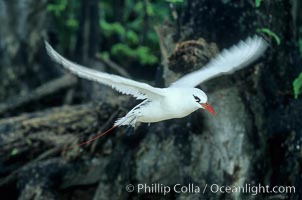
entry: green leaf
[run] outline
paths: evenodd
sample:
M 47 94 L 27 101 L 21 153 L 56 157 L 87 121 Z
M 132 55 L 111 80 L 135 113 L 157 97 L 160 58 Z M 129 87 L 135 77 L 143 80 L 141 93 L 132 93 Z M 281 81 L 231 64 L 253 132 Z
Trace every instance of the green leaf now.
M 185 1 L 183 0 L 166 0 L 166 2 L 173 3 L 183 3 Z
M 125 28 L 118 22 L 109 23 L 104 20 L 101 20 L 100 23 L 101 30 L 105 33 L 106 36 L 110 36 L 114 34 L 117 34 L 121 36 L 124 36 L 126 32 Z
M 75 18 L 71 17 L 67 20 L 66 24 L 68 27 L 77 29 L 79 27 L 79 23 Z
M 32 142 L 30 139 L 26 138 L 25 141 L 29 146 L 30 144 L 31 146 Z
M 297 99 L 300 94 L 301 94 L 302 90 L 302 73 L 300 73 L 300 74 L 293 82 L 293 87 L 295 99 Z
M 109 52 L 108 51 L 105 51 L 101 52 L 102 57 L 106 60 L 109 60 L 110 56 Z
M 128 23 L 128 28 L 129 28 L 136 31 L 141 31 L 141 30 L 143 26 L 143 22 L 144 24 L 143 18 L 139 18 L 133 21 Z
M 269 29 L 267 28 L 260 28 L 262 29 L 257 29 L 256 31 L 261 33 L 261 32 L 266 34 L 274 38 L 277 44 L 280 45 L 281 43 L 281 41 L 278 35 Z
M 262 0 L 255 0 L 256 9 L 257 8 L 259 8 L 261 4 Z
M 20 151 L 16 148 L 15 148 L 11 151 L 10 156 L 14 156 L 18 154 L 19 152 Z
M 154 55 L 152 55 L 152 54 L 149 47 L 143 46 L 141 46 L 136 49 L 136 54 L 142 64 L 155 64 L 158 60 L 158 58 Z
M 139 43 L 139 39 L 138 34 L 131 30 L 129 31 L 127 31 L 126 35 L 127 39 L 131 42 L 130 43 L 134 44 L 138 44 Z
M 132 50 L 128 45 L 121 43 L 116 43 L 118 44 L 114 44 L 111 48 L 111 53 L 116 56 L 125 55 L 129 56 L 133 56 L 133 54 Z
M 137 48 L 131 48 L 127 45 L 122 43 L 119 43 L 112 46 L 111 51 L 112 55 L 120 57 L 125 56 L 138 60 L 141 64 L 154 64 L 158 62 L 158 58 L 154 55 L 152 53 L 149 47 L 145 46 L 140 46 Z
M 153 6 L 150 2 L 149 4 L 149 0 L 147 3 L 147 14 L 150 16 L 154 16 L 155 15 L 155 11 Z
M 300 54 L 302 57 L 302 38 L 300 38 L 299 41 L 299 48 Z
M 57 17 L 61 16 L 61 12 L 62 14 L 66 9 L 68 4 L 67 0 L 59 0 L 55 1 L 53 4 L 49 4 L 47 7 L 47 11 L 52 12 L 54 13 L 56 17 Z
M 138 12 L 139 14 L 143 9 L 143 3 L 144 2 L 140 1 L 136 3 L 134 7 L 134 11 Z

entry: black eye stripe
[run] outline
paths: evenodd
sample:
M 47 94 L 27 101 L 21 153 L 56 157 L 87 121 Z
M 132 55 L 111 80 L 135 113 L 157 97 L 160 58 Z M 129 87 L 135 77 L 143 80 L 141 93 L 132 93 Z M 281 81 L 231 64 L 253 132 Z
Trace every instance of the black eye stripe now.
M 200 98 L 196 97 L 198 96 L 193 95 L 193 96 L 197 102 L 200 102 Z

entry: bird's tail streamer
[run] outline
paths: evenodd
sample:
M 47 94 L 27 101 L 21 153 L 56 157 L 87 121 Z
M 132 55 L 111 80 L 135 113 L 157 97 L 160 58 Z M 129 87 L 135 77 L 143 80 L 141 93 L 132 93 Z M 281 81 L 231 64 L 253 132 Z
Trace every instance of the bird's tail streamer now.
M 67 148 L 63 150 L 66 151 L 72 149 L 76 147 L 79 147 L 84 145 L 89 144 L 94 141 L 110 132 L 111 131 L 118 126 L 113 125 L 115 126 L 113 126 L 107 130 L 103 132 L 98 134 L 94 137 L 86 141 L 75 145 Z

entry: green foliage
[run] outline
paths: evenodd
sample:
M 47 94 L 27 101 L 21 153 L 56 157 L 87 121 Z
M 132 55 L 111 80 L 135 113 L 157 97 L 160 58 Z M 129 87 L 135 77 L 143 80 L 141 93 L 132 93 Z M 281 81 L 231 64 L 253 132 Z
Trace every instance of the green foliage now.
M 54 17 L 55 23 L 57 27 L 58 35 L 60 42 L 61 43 L 63 44 L 63 48 L 69 48 L 67 47 L 70 43 L 74 44 L 76 39 L 76 33 L 79 27 L 79 22 L 77 18 L 77 14 L 79 13 L 79 4 L 77 1 L 59 0 L 52 0 L 47 6 L 47 11 L 54 14 Z
M 255 0 L 256 9 L 257 7 L 258 9 L 261 5 L 262 0 Z
M 299 48 L 300 54 L 302 57 L 302 38 L 300 38 L 299 41 L 298 46 L 299 44 Z
M 104 32 L 105 36 L 110 36 L 114 34 L 120 35 L 124 35 L 126 32 L 125 28 L 118 22 L 110 23 L 106 22 L 105 20 L 101 20 L 100 23 L 101 30 Z
M 72 29 L 77 29 L 79 26 L 79 22 L 73 17 L 75 16 L 71 16 L 67 19 L 66 23 L 67 27 L 74 28 Z
M 163 21 L 169 14 L 169 7 L 166 2 L 159 0 L 133 1 L 135 0 L 124 1 L 123 9 L 116 10 L 116 5 L 110 0 L 105 0 L 100 2 L 100 25 L 101 33 L 106 43 L 103 47 L 102 55 L 106 55 L 107 58 L 111 58 L 117 62 L 123 62 L 123 65 L 132 65 L 136 64 L 147 65 L 156 65 L 159 61 L 159 50 L 158 39 L 154 27 Z
M 298 46 L 301 58 L 302 56 L 302 26 L 299 27 L 298 38 L 299 36 L 298 41 Z
M 104 50 L 101 54 L 104 59 L 107 60 L 111 57 L 110 56 L 109 52 L 105 51 Z
M 127 45 L 120 43 L 116 43 L 118 44 L 113 45 L 111 51 L 112 55 L 118 57 L 123 58 L 121 57 L 126 56 L 133 59 L 137 59 L 139 60 L 141 64 L 154 64 L 158 62 L 158 60 L 156 56 L 152 54 L 151 55 L 151 50 L 149 47 L 143 46 L 139 46 L 136 48 L 131 48 Z
M 158 39 L 154 27 L 164 21 L 164 19 L 170 17 L 169 5 L 166 1 L 158 0 L 147 0 L 141 1 L 133 0 L 121 1 L 119 6 L 116 1 L 108 0 L 101 0 L 99 3 L 99 24 L 101 32 L 101 42 L 100 46 L 102 49 L 100 53 L 107 59 L 111 59 L 118 63 L 123 63 L 122 65 L 128 66 L 137 65 L 154 65 L 158 64 L 160 55 Z M 79 26 L 79 20 L 81 12 L 81 1 L 59 0 L 50 0 L 47 6 L 48 12 L 52 13 L 54 17 L 56 28 L 56 33 L 59 39 L 59 42 L 65 50 L 75 45 L 78 34 Z M 185 0 L 167 0 L 172 3 L 182 2 Z
M 128 32 L 127 30 L 126 36 L 127 40 L 131 43 L 134 44 L 138 44 L 139 42 L 139 37 L 137 33 L 131 30 L 129 30 Z
M 67 6 L 67 0 L 56 0 L 58 1 L 54 1 L 54 2 L 47 5 L 47 9 L 49 12 L 53 12 L 54 13 L 56 17 L 60 17 L 62 13 L 66 10 Z
M 269 29 L 267 28 L 260 28 L 262 29 L 257 29 L 257 32 L 261 32 L 266 34 L 274 38 L 277 44 L 280 45 L 281 43 L 281 41 L 278 35 Z
M 293 87 L 295 99 L 299 98 L 298 97 L 302 92 L 302 73 L 300 73 L 300 75 L 295 79 L 293 83 Z
M 166 2 L 173 3 L 183 3 L 185 1 L 183 0 L 166 0 Z

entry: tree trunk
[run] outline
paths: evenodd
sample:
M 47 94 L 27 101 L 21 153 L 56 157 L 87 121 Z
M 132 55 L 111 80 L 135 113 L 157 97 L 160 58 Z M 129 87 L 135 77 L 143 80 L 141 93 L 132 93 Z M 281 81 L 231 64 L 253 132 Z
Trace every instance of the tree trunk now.
M 226 48 L 249 36 L 254 35 L 257 28 L 269 28 L 279 35 L 282 42 L 279 47 L 274 40 L 268 38 L 270 46 L 262 59 L 249 68 L 226 77 L 219 77 L 200 86 L 208 93 L 209 100 L 214 106 L 218 113 L 216 117 L 206 115 L 198 117 L 204 119 L 201 125 L 200 121 L 192 120 L 197 114 L 193 114 L 190 123 L 192 127 L 201 126 L 200 131 L 192 129 L 202 134 L 187 136 L 191 142 L 194 137 L 201 144 L 198 150 L 195 145 L 191 145 L 189 151 L 191 155 L 197 151 L 202 161 L 191 159 L 189 166 L 194 166 L 198 171 L 191 170 L 184 176 L 197 183 L 217 184 L 221 186 L 250 184 L 255 185 L 259 184 L 272 186 L 279 185 L 287 185 L 296 186 L 296 193 L 300 190 L 298 186 L 300 181 L 297 174 L 299 170 L 292 170 L 293 165 L 297 168 L 300 157 L 299 153 L 301 132 L 299 119 L 301 119 L 301 101 L 294 100 L 292 90 L 292 82 L 301 70 L 301 60 L 297 60 L 299 53 L 297 46 L 297 25 L 295 19 L 301 16 L 293 16 L 297 4 L 286 1 L 268 1 L 262 2 L 261 7 L 257 8 L 250 2 L 233 3 L 224 1 L 191 0 L 187 2 L 182 18 L 181 37 L 180 41 L 172 41 L 176 28 L 169 32 L 170 27 L 166 26 L 157 29 L 160 37 L 164 69 L 164 76 L 168 85 L 182 75 L 181 70 L 186 73 L 200 68 L 203 64 L 203 58 L 210 59 L 215 53 L 215 46 L 210 42 L 215 42 L 220 49 Z M 214 194 L 208 191 L 205 195 L 209 198 L 215 198 L 241 199 L 246 196 L 240 193 L 224 194 L 220 193 Z M 283 194 L 274 197 L 298 199 L 299 195 L 289 194 Z M 248 198 L 254 199 L 254 195 Z
M 30 0 L 19 1 L 17 0 L 10 1 L 0 0 L 0 19 L 1 23 L 0 38 L 0 89 L 0 101 L 3 101 L 10 97 L 17 95 L 25 95 L 34 88 L 49 80 L 53 79 L 57 74 L 51 66 L 49 62 L 45 62 L 45 55 L 40 51 L 43 47 L 43 38 L 46 34 L 46 14 L 45 10 L 47 2 L 48 1 L 44 0 L 38 2 Z M 48 68 L 47 72 L 44 68 Z

